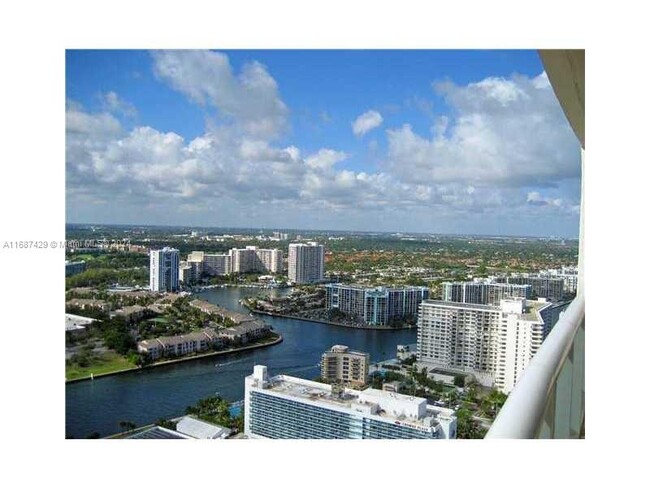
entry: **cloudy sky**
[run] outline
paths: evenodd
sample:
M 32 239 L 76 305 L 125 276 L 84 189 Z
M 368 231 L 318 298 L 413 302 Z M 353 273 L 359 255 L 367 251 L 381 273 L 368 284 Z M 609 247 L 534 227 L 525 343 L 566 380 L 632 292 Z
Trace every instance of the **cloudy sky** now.
M 169 225 L 397 231 L 576 237 L 578 232 L 580 189 L 580 153 L 578 144 L 562 112 L 535 51 L 68 51 L 66 57 L 66 221 L 72 223 L 158 224 Z

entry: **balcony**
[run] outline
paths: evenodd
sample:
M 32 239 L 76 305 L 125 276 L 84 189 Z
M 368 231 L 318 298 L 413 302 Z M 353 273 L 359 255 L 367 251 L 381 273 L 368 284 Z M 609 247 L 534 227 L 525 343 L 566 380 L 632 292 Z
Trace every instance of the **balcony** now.
M 558 321 L 521 376 L 487 434 L 485 438 L 557 438 L 561 439 L 584 438 L 585 406 L 585 309 L 584 286 L 584 179 L 580 212 L 580 246 L 578 272 L 578 294 Z M 584 174 L 585 137 L 584 128 L 584 51 L 541 50 L 540 54 L 549 79 L 567 117 L 582 147 L 582 165 Z
M 585 373 L 584 362 L 585 306 L 584 297 L 581 293 L 569 306 L 526 369 L 487 434 L 485 438 L 579 438 L 584 436 L 585 400 Z

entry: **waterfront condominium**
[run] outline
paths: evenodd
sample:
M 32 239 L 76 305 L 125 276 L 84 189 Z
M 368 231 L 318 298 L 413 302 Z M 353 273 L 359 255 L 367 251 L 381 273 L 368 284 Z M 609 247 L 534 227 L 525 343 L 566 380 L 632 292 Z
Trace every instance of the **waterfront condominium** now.
M 259 249 L 255 246 L 248 246 L 244 249 L 238 249 L 234 248 L 230 250 L 231 266 L 232 273 L 262 272 L 279 273 L 283 272 L 283 255 L 281 250 L 277 249 Z
M 151 291 L 163 292 L 166 291 L 174 291 L 178 290 L 179 282 L 179 250 L 166 247 L 161 250 L 150 250 L 150 287 Z
M 501 300 L 509 298 L 531 298 L 532 285 L 522 284 L 496 283 L 490 280 L 484 279 L 466 282 L 446 282 L 442 283 L 442 299 L 445 301 L 491 305 L 499 305 Z
M 456 438 L 456 418 L 453 410 L 429 406 L 426 399 L 396 393 L 377 390 L 371 388 L 361 391 L 345 388 L 339 385 L 330 385 L 283 375 L 268 378 L 266 366 L 256 365 L 252 375 L 245 378 L 244 432 L 248 438 L 306 439 L 447 439 Z
M 553 301 L 561 301 L 564 295 L 564 281 L 562 278 L 550 276 L 523 274 L 518 274 L 507 277 L 497 277 L 495 282 L 522 285 L 530 285 L 532 289 L 532 296 L 546 298 Z
M 372 288 L 337 283 L 337 284 L 326 284 L 326 300 L 325 305 L 328 310 L 338 310 L 366 325 L 383 326 L 388 325 L 394 321 L 413 319 L 417 317 L 419 305 L 422 301 L 429 298 L 429 289 L 425 287 L 406 287 L 386 288 L 382 287 Z
M 311 242 L 307 244 L 301 243 L 293 243 L 289 244 L 288 260 L 288 277 L 289 281 L 296 284 L 316 283 L 323 281 L 324 277 L 324 246 L 320 245 L 315 242 Z
M 551 321 L 551 303 L 544 301 L 531 301 L 523 299 L 502 300 L 499 306 L 460 303 L 432 300 L 423 301 L 420 307 L 417 336 L 417 361 L 452 370 L 474 373 L 483 384 L 494 386 L 507 394 L 511 391 L 524 370 L 541 345 L 549 330 L 547 323 Z
M 348 346 L 340 345 L 335 345 L 328 351 L 323 354 L 321 358 L 321 378 L 329 382 L 336 382 L 351 386 L 363 386 L 367 381 L 370 359 L 368 353 L 349 350 Z
M 283 254 L 281 250 L 277 249 L 259 249 L 254 246 L 248 246 L 243 249 L 232 248 L 228 253 L 216 254 L 211 254 L 200 251 L 195 251 L 189 254 L 187 260 L 188 264 L 192 264 L 197 271 L 197 276 L 204 274 L 210 276 L 220 276 L 235 273 L 247 273 L 251 272 L 274 273 L 281 273 L 283 270 Z

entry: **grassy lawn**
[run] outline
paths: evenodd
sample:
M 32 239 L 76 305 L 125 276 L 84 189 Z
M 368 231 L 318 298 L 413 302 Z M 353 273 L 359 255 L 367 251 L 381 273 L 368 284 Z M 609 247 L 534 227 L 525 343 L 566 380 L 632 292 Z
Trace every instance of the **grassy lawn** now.
M 91 372 L 94 375 L 116 371 L 129 368 L 135 368 L 135 365 L 123 357 L 114 352 L 110 351 L 95 359 L 88 367 L 81 367 L 75 364 L 74 365 L 66 366 L 66 380 L 76 379 L 90 376 Z

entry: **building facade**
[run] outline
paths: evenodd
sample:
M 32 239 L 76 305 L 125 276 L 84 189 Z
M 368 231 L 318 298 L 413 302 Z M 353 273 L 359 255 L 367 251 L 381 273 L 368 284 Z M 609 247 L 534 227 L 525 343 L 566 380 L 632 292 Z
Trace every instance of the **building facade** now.
M 65 261 L 65 275 L 66 277 L 81 273 L 85 271 L 86 265 L 84 261 L 73 262 Z
M 461 282 L 446 282 L 442 284 L 442 297 L 443 301 L 450 301 L 462 303 L 467 303 L 491 305 L 499 305 L 501 300 L 509 298 L 530 298 L 532 291 L 531 285 L 522 284 L 497 283 L 487 280 L 479 280 L 481 281 Z
M 562 278 L 550 276 L 534 275 L 521 274 L 507 277 L 497 277 L 495 282 L 522 285 L 531 285 L 531 295 L 534 297 L 545 298 L 552 301 L 561 301 L 564 295 L 564 281 Z
M 324 277 L 324 246 L 314 242 L 306 243 L 293 243 L 289 244 L 288 259 L 288 278 L 290 282 L 297 284 L 317 283 L 323 281 Z
M 203 261 L 203 272 L 209 276 L 221 276 L 229 274 L 232 272 L 231 257 L 230 253 L 226 254 L 204 254 Z
M 335 345 L 321 356 L 321 378 L 330 382 L 336 382 L 351 386 L 363 386 L 367 381 L 370 361 L 369 354 L 364 352 L 352 351 L 346 346 L 340 345 Z
M 420 303 L 429 298 L 429 291 L 428 287 L 368 288 L 353 285 L 337 284 L 325 284 L 326 294 L 325 306 L 329 310 L 338 310 L 360 322 L 367 325 L 385 326 L 395 321 L 402 321 L 417 318 Z
M 456 437 L 456 418 L 453 410 L 428 406 L 426 399 L 372 389 L 359 391 L 282 375 L 268 378 L 266 366 L 256 365 L 252 375 L 245 378 L 244 432 L 248 438 L 303 439 L 447 439 Z
M 165 292 L 177 291 L 179 286 L 179 266 L 180 262 L 178 249 L 166 247 L 161 250 L 150 250 L 150 291 Z
M 232 272 L 235 273 L 259 272 L 272 273 L 281 273 L 283 270 L 283 254 L 281 250 L 277 249 L 259 249 L 255 246 L 248 246 L 244 249 L 237 249 L 233 248 L 230 252 Z
M 221 276 L 233 273 L 249 273 L 253 272 L 268 273 L 281 273 L 283 270 L 283 254 L 281 250 L 277 249 L 260 249 L 255 246 L 248 246 L 243 249 L 232 248 L 228 253 L 215 254 L 211 254 L 200 251 L 194 251 L 188 255 L 187 263 L 193 266 L 197 279 L 202 275 L 213 276 Z
M 501 300 L 500 306 L 458 303 L 433 300 L 422 301 L 418 323 L 417 361 L 453 370 L 475 373 L 480 377 L 487 378 L 495 387 L 506 393 L 510 392 L 526 367 L 541 345 L 546 336 L 548 329 L 544 321 L 546 315 L 545 311 L 551 304 L 545 301 L 528 301 L 524 299 Z

